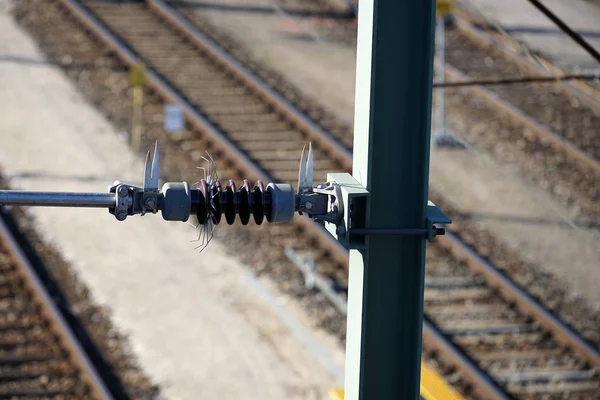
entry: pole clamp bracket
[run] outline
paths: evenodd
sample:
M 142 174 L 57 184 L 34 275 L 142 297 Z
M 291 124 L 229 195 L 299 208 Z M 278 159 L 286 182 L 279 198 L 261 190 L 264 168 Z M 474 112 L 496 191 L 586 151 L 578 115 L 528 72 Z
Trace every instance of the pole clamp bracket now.
M 424 236 L 431 242 L 436 236 L 445 234 L 445 229 L 443 225 L 452 223 L 450 219 L 433 203 L 429 201 L 427 206 L 426 213 L 425 227 L 417 228 L 378 228 L 365 226 L 366 218 L 365 212 L 369 193 L 365 188 L 348 173 L 332 173 L 327 175 L 327 182 L 319 185 L 310 192 L 304 193 L 297 198 L 297 210 L 306 213 L 315 221 L 325 224 L 326 229 L 347 249 L 366 249 L 366 237 L 372 235 L 395 235 Z

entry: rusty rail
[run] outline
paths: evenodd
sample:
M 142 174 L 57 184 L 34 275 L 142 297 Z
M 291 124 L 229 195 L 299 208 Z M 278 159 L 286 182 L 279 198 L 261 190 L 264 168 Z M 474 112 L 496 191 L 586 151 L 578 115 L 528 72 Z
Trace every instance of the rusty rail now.
M 100 400 L 112 400 L 113 396 L 75 335 L 56 305 L 30 263 L 8 229 L 5 223 L 0 218 L 0 237 L 21 275 L 25 278 L 24 282 L 42 308 L 42 312 L 48 317 L 52 330 L 57 336 L 61 338 L 61 342 L 67 349 L 73 361 L 79 368 L 83 378 L 93 392 L 93 398 Z
M 423 347 L 426 352 L 436 352 L 446 363 L 451 365 L 458 369 L 470 382 L 478 382 L 473 387 L 473 391 L 479 396 L 484 399 L 495 400 L 509 400 L 510 398 L 502 388 L 484 371 L 451 342 L 438 328 L 425 317 L 423 321 Z
M 176 11 L 162 0 L 146 0 L 150 8 L 189 40 L 215 59 L 232 74 L 251 88 L 271 106 L 282 114 L 303 132 L 307 134 L 316 145 L 324 148 L 349 172 L 352 168 L 352 155 L 350 151 L 328 132 L 313 121 L 246 68 L 237 60 L 221 48 L 211 39 L 203 33 L 193 24 L 184 18 Z
M 558 342 L 571 348 L 580 356 L 588 361 L 596 369 L 600 370 L 600 352 L 584 340 L 574 331 L 563 322 L 548 311 L 541 304 L 480 256 L 472 249 L 468 247 L 453 234 L 447 231 L 446 235 L 438 238 L 439 244 L 449 250 L 457 259 L 465 261 L 469 266 L 471 270 L 484 277 L 488 285 L 498 290 L 505 299 L 514 303 L 519 310 L 539 322 L 554 335 Z
M 502 112 L 518 124 L 523 125 L 530 129 L 539 139 L 549 141 L 554 148 L 560 150 L 564 151 L 571 157 L 581 162 L 582 164 L 600 174 L 600 163 L 590 155 L 586 153 L 570 142 L 555 133 L 551 132 L 548 128 L 531 118 L 518 108 L 503 100 L 490 90 L 482 86 L 470 86 L 465 89 L 474 94 Z M 448 64 L 445 64 L 445 73 L 451 80 L 458 81 L 465 81 L 469 78 L 458 70 Z
M 459 31 L 473 40 L 483 46 L 492 46 L 502 51 L 504 56 L 521 67 L 528 70 L 531 74 L 550 75 L 548 74 L 559 76 L 564 74 L 564 71 L 552 65 L 544 60 L 540 59 L 545 68 L 542 67 L 533 61 L 524 57 L 516 46 L 505 37 L 497 37 L 482 31 L 469 22 L 466 16 L 462 13 L 458 12 L 453 12 L 453 18 L 454 22 Z M 600 112 L 600 92 L 596 89 L 582 82 L 565 82 L 560 85 L 560 89 L 566 94 L 570 96 L 574 96 L 583 101 L 589 106 Z M 570 89 L 567 88 L 567 84 Z

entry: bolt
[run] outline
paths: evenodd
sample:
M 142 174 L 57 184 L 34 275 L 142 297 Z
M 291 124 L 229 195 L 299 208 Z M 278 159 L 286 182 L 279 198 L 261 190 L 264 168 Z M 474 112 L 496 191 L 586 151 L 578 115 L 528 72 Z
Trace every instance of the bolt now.
M 312 202 L 308 201 L 305 203 L 305 207 L 307 210 L 311 210 L 313 207 L 313 206 Z
M 325 185 L 323 183 L 319 183 L 316 187 L 317 189 L 321 189 L 325 188 Z
M 147 208 L 154 209 L 155 205 L 155 203 L 154 199 L 150 197 L 146 199 L 145 204 Z
M 440 235 L 445 235 L 445 228 L 441 227 L 435 227 L 435 236 Z
M 123 186 L 122 185 L 119 189 L 118 194 L 121 196 L 127 196 L 129 193 L 129 191 L 127 187 Z
M 120 211 L 115 215 L 117 220 L 122 221 L 124 221 L 125 220 L 127 216 L 127 212 L 123 210 L 121 211 Z

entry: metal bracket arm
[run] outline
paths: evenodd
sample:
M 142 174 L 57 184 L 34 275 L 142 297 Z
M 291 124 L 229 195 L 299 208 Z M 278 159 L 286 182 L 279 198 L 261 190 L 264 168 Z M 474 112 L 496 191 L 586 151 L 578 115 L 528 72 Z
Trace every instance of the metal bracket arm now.
M 328 182 L 319 185 L 311 191 L 305 189 L 297 195 L 296 208 L 299 213 L 305 213 L 316 222 L 327 223 L 326 227 L 332 235 L 336 236 L 339 242 L 348 249 L 364 249 L 366 242 L 366 236 L 373 235 L 411 235 L 424 236 L 431 242 L 436 235 L 445 235 L 445 227 L 437 225 L 451 224 L 451 220 L 429 200 L 426 213 L 425 227 L 419 228 L 393 228 L 365 227 L 365 212 L 366 202 L 369 195 L 367 190 L 348 173 L 328 174 Z

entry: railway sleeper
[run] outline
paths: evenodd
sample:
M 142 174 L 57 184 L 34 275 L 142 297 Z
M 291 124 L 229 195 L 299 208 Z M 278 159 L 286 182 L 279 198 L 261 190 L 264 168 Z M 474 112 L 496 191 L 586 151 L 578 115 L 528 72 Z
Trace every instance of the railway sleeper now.
M 571 355 L 565 354 L 565 349 L 561 348 L 543 349 L 526 349 L 518 351 L 512 350 L 507 351 L 493 347 L 490 350 L 478 349 L 477 358 L 480 362 L 484 363 L 488 361 L 492 362 L 527 362 L 531 364 L 539 363 L 542 365 L 547 365 L 553 363 L 567 364 L 572 363 L 574 359 Z
M 471 346 L 475 347 L 488 346 L 495 346 L 509 350 L 520 350 L 537 345 L 548 336 L 547 332 L 539 331 L 534 332 L 522 332 L 517 334 L 511 333 L 507 333 L 492 335 L 485 335 L 481 334 L 477 335 L 455 335 L 452 339 L 455 343 L 463 347 L 467 347 Z M 547 347 L 558 346 L 555 342 L 554 344 L 546 344 Z
M 494 377 L 497 381 L 502 383 L 513 382 L 537 382 L 578 381 L 589 381 L 597 377 L 596 371 L 591 369 L 581 370 L 557 370 L 545 368 L 542 370 L 528 370 L 520 372 L 505 371 L 507 372 L 491 371 Z
M 454 302 L 465 301 L 463 302 L 471 301 L 476 302 L 481 300 L 482 301 L 488 298 L 492 297 L 489 288 L 483 286 L 478 287 L 466 288 L 453 289 L 455 288 L 425 288 L 425 301 L 439 301 Z
M 596 399 L 600 385 L 597 381 L 571 382 L 563 382 L 533 383 L 507 383 L 506 388 L 511 394 L 520 396 L 529 395 L 533 395 L 537 396 L 555 394 L 560 395 L 562 400 L 565 393 L 569 394 L 569 398 L 574 398 L 572 397 L 575 393 L 583 397 L 577 397 L 583 400 Z M 539 399 L 541 397 L 531 397 Z
M 451 336 L 486 336 L 512 334 L 533 333 L 540 331 L 538 328 L 528 324 L 507 324 L 509 325 L 490 326 L 455 328 L 452 327 L 448 328 L 444 328 L 444 333 Z
M 484 283 L 483 280 L 469 276 L 464 276 L 442 277 L 437 277 L 425 276 L 425 288 L 446 289 L 457 289 L 469 288 L 482 287 Z

